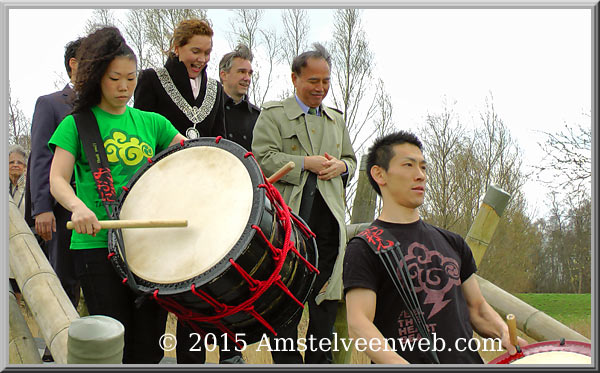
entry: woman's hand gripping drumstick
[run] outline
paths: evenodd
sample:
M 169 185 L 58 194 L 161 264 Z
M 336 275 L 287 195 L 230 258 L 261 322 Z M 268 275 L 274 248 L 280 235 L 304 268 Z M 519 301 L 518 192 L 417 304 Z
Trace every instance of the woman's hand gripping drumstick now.
M 267 181 L 271 184 L 272 184 L 278 181 L 295 167 L 295 163 L 291 161 L 290 161 L 269 178 L 267 178 Z
M 133 228 L 155 228 L 178 227 L 188 227 L 188 220 L 101 220 L 97 222 L 99 222 L 101 229 Z M 67 221 L 67 229 L 74 229 L 75 227 L 72 221 Z

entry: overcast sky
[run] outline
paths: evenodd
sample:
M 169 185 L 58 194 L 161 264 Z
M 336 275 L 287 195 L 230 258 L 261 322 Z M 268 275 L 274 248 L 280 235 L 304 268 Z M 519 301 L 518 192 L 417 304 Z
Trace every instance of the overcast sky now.
M 465 125 L 474 125 L 485 105 L 485 99 L 491 95 L 496 110 L 524 152 L 526 166 L 538 164 L 542 155 L 537 144 L 544 139 L 538 131 L 557 132 L 566 123 L 591 125 L 589 117 L 582 115 L 591 111 L 591 10 L 582 9 L 367 9 L 363 14 L 363 24 L 374 54 L 375 76 L 384 79 L 394 107 L 394 120 L 398 128 L 416 130 L 428 113 L 440 112 L 444 102 L 456 102 L 455 111 Z M 54 82 L 66 76 L 63 63 L 64 44 L 83 34 L 85 23 L 92 11 L 88 9 L 10 9 L 9 14 L 9 76 L 13 98 L 19 100 L 21 109 L 31 119 L 37 96 L 55 91 Z M 207 13 L 215 28 L 214 47 L 210 63 L 213 68 L 230 47 L 224 36 L 229 26 L 230 11 L 212 9 Z M 310 42 L 328 42 L 331 38 L 331 10 L 309 10 L 311 24 Z M 532 181 L 527 181 L 525 192 L 530 204 L 530 211 L 541 214 L 546 210 L 545 189 Z M 278 22 L 279 11 L 271 10 L 267 12 L 268 22 Z M 286 71 L 282 81 L 290 81 Z

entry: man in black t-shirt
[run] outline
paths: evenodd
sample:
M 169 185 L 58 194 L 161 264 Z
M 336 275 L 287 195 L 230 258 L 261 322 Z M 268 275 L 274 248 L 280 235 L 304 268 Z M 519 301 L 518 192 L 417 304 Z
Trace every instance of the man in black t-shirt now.
M 514 355 L 516 348 L 509 343 L 508 327 L 482 296 L 477 280 L 472 276 L 476 271 L 476 265 L 470 248 L 459 235 L 426 223 L 420 219 L 418 208 L 424 201 L 426 178 L 426 164 L 422 151 L 422 143 L 412 134 L 401 131 L 377 139 L 369 150 L 367 164 L 369 181 L 383 200 L 383 207 L 380 215 L 373 225 L 384 230 L 399 242 L 419 305 L 416 312 L 423 312 L 416 317 L 424 320 L 431 337 L 431 344 L 423 343 L 419 346 L 418 342 L 423 338 L 417 329 L 415 320 L 411 315 L 380 258 L 363 239 L 355 238 L 348 243 L 344 259 L 343 279 L 346 302 L 349 333 L 357 344 L 360 337 L 366 341 L 363 348 L 374 363 L 392 364 L 401 363 L 425 364 L 432 362 L 426 350 L 435 350 L 441 364 L 484 363 L 470 342 L 474 329 L 481 337 L 501 340 L 501 346 Z M 395 266 L 396 276 L 400 277 L 400 269 Z M 519 345 L 527 345 L 525 341 L 519 338 Z

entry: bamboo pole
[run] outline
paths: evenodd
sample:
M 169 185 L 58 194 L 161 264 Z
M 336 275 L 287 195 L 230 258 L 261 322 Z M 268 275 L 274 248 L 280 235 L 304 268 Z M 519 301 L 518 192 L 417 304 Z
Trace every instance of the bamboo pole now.
M 66 364 L 68 331 L 71 321 L 79 317 L 56 275 L 39 246 L 37 241 L 25 221 L 13 200 L 9 197 L 9 259 L 11 268 L 25 300 L 30 308 L 39 327 L 43 338 L 57 364 Z
M 42 364 L 41 358 L 33 337 L 28 325 L 22 314 L 21 310 L 9 285 L 9 364 Z
M 84 317 L 74 320 L 69 327 L 68 336 L 68 350 L 67 359 L 69 364 L 120 364 L 123 358 L 124 338 L 124 327 L 122 323 L 115 319 L 107 316 L 98 315 Z
M 362 223 L 371 222 L 374 218 L 377 194 L 369 182 L 366 167 L 367 169 L 367 155 L 362 155 L 358 175 L 358 179 L 356 193 L 352 210 L 351 223 Z
M 482 203 L 466 237 L 465 240 L 471 249 L 477 266 L 479 266 L 487 248 L 499 223 L 501 217 L 510 199 L 511 195 L 494 185 L 490 185 L 485 195 Z
M 517 327 L 528 336 L 538 341 L 557 340 L 563 338 L 573 340 L 589 342 L 587 338 L 516 297 L 477 275 L 474 275 L 478 281 L 483 295 L 489 304 L 504 318 L 509 314 L 514 314 L 517 320 Z M 491 185 L 488 189 L 475 219 L 465 239 L 471 248 L 477 265 L 479 265 L 491 240 L 511 196 L 501 189 Z
M 359 233 L 367 228 L 371 225 L 370 221 L 369 223 L 364 223 L 350 224 L 346 225 L 346 229 L 348 241 Z
M 474 275 L 478 281 L 482 294 L 489 304 L 504 318 L 509 314 L 514 314 L 517 321 L 517 328 L 530 337 L 538 341 L 560 340 L 562 338 L 590 343 L 589 339 L 542 312 L 516 297 L 477 275 Z

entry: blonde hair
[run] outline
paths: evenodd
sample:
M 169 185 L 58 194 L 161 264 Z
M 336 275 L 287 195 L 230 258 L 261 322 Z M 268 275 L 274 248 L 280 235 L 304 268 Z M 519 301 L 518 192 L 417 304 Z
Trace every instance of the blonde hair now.
M 173 56 L 174 54 L 175 47 L 180 47 L 187 44 L 194 35 L 205 35 L 212 38 L 214 33 L 208 21 L 199 19 L 187 19 L 181 21 L 176 27 L 170 40 L 170 45 L 168 53 L 169 55 Z

